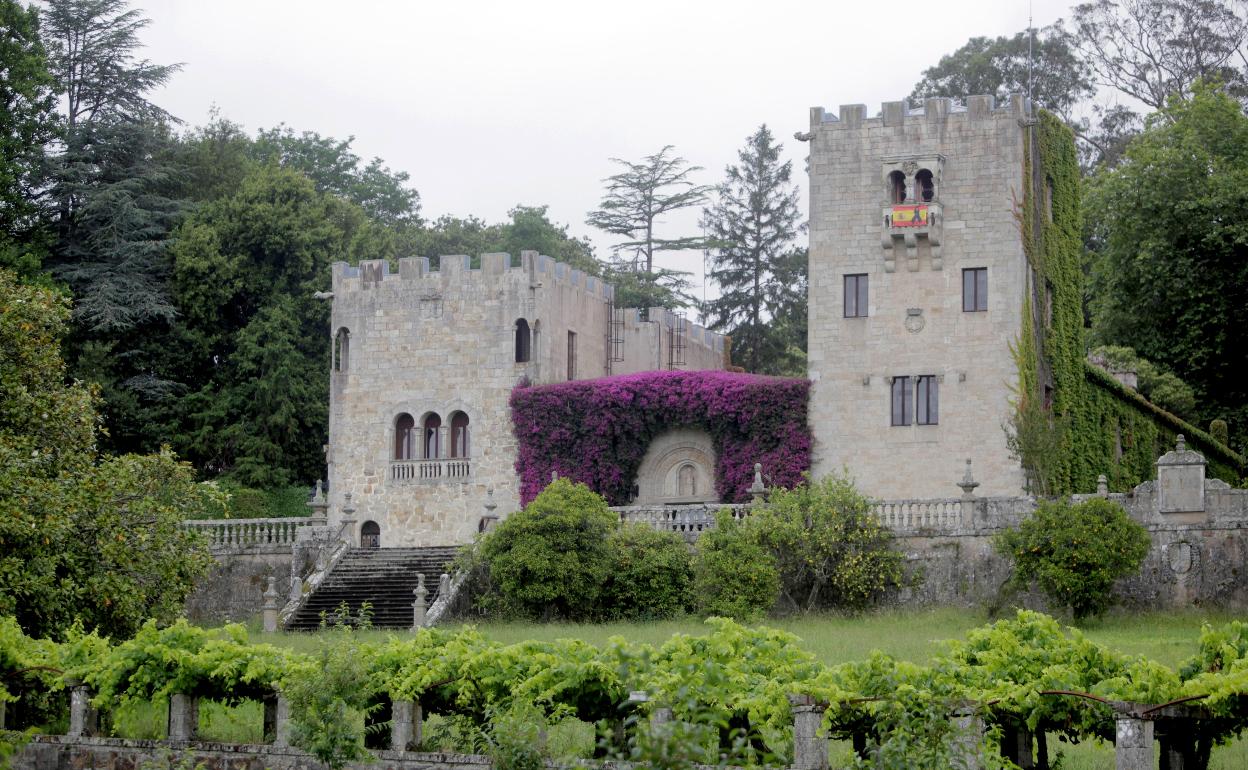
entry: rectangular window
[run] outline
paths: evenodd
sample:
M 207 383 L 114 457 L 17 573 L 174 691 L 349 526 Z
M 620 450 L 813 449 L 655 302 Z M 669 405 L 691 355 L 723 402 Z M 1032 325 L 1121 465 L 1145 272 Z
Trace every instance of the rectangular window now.
M 911 377 L 894 377 L 891 386 L 891 426 L 903 426 L 911 424 L 913 420 L 913 412 L 911 382 Z
M 987 311 L 987 268 L 971 268 L 963 270 L 963 312 Z
M 569 330 L 567 340 L 567 380 L 573 380 L 576 378 L 576 333 Z
M 844 276 L 844 317 L 868 317 L 868 274 L 851 274 Z
M 939 384 L 936 376 L 930 375 L 916 377 L 916 423 L 922 425 L 933 425 L 938 424 L 939 412 Z

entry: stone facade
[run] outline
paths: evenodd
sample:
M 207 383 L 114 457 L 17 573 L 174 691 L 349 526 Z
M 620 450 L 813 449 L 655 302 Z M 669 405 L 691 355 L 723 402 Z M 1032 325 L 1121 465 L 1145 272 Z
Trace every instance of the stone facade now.
M 333 265 L 329 439 L 327 450 L 330 525 L 354 518 L 354 540 L 365 525 L 377 525 L 381 546 L 446 545 L 468 542 L 478 530 L 488 501 L 503 516 L 519 507 L 515 443 L 508 403 L 511 390 L 523 379 L 538 384 L 663 368 L 718 369 L 724 366 L 724 338 L 663 309 L 650 309 L 643 320 L 640 311 L 613 308 L 613 287 L 535 252 L 522 252 L 518 261 L 505 254 L 482 254 L 476 268 L 468 256 L 441 257 L 436 271 L 422 258 L 400 259 L 398 274 L 392 274 L 386 261 L 365 261 L 355 268 L 341 262 Z
M 813 107 L 810 129 L 810 192 L 809 377 L 813 381 L 810 414 L 814 443 L 813 476 L 848 468 L 865 494 L 889 499 L 944 497 L 966 458 L 972 458 L 988 496 L 1020 494 L 1025 477 L 1007 449 L 1003 427 L 1017 375 L 1010 347 L 1019 335 L 1030 273 L 1015 215 L 1016 202 L 1023 200 L 1028 111 L 1019 97 L 997 107 L 991 97 L 971 97 L 964 109 L 945 99 L 928 99 L 921 108 L 908 110 L 904 102 L 884 103 L 881 116 L 867 119 L 865 105 L 842 106 L 838 116 Z M 903 377 L 912 410 L 901 425 L 893 425 L 894 381 Z M 922 387 L 935 390 L 935 414 L 918 415 L 918 377 L 931 376 Z M 971 310 L 964 310 L 964 270 L 986 269 L 986 298 L 970 275 Z

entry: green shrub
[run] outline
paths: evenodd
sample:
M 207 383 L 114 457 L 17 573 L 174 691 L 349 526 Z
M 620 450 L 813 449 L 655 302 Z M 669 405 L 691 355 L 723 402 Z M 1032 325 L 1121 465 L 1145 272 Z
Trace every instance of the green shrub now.
M 781 585 L 774 558 L 747 532 L 743 523 L 736 520 L 728 509 L 718 512 L 715 528 L 702 534 L 698 541 L 693 565 L 694 577 L 694 596 L 699 612 L 706 615 L 720 615 L 740 619 L 756 619 L 774 606 Z
M 1228 423 L 1222 419 L 1215 419 L 1210 422 L 1209 431 L 1213 438 L 1225 446 L 1229 447 L 1229 430 Z
M 674 617 L 690 609 L 692 574 L 691 553 L 684 541 L 674 533 L 657 531 L 644 524 L 630 524 L 619 527 L 607 537 L 607 544 L 612 560 L 612 567 L 603 586 L 599 602 L 601 615 L 608 619 L 660 619 Z
M 876 601 L 883 593 L 901 583 L 903 556 L 892 545 L 892 533 L 870 514 L 870 500 L 861 494 L 847 476 L 830 475 L 816 482 L 807 481 L 791 490 L 777 489 L 772 492 L 768 504 L 749 518 L 746 528 L 756 541 L 772 555 L 778 568 L 782 600 L 791 610 L 807 612 L 823 608 L 860 609 Z
M 231 518 L 235 519 L 292 517 L 307 516 L 311 512 L 307 505 L 309 497 L 309 488 L 298 485 L 264 489 L 242 486 L 233 481 L 226 479 L 214 483 L 228 495 L 226 504 L 218 510 L 208 512 L 205 516 L 211 518 Z
M 497 593 L 495 606 L 506 614 L 545 620 L 556 618 L 579 620 L 591 618 L 613 562 L 607 538 L 617 525 L 616 515 L 609 510 L 605 500 L 583 485 L 559 478 L 544 489 L 528 506 L 506 518 L 481 540 L 481 553 Z
M 1034 581 L 1055 604 L 1070 608 L 1075 618 L 1080 619 L 1103 612 L 1115 600 L 1112 591 L 1114 581 L 1138 570 L 1150 547 L 1150 539 L 1145 527 L 1130 519 L 1123 507 L 1098 497 L 1073 506 L 1066 501 L 1041 501 L 1036 510 L 1016 528 L 999 533 L 994 540 L 995 549 L 1013 562 L 1014 572 L 1010 582 L 1016 587 L 1026 588 Z

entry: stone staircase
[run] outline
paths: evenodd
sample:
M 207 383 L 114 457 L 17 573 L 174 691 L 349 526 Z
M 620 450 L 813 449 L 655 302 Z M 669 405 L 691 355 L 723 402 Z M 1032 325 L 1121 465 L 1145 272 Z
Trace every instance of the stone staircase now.
M 387 628 L 410 628 L 413 620 L 413 603 L 419 574 L 424 573 L 429 607 L 437 599 L 440 575 L 449 571 L 449 565 L 459 550 L 455 547 L 425 547 L 421 548 L 352 548 L 342 557 L 303 605 L 286 624 L 286 629 L 310 631 L 320 628 L 322 611 L 331 618 L 344 602 L 354 620 L 362 603 L 369 602 L 372 606 L 372 626 Z

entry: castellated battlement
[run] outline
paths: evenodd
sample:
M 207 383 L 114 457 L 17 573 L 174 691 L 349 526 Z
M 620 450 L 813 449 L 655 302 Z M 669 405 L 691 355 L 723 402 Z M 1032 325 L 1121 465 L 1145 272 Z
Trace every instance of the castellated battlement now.
M 969 96 L 964 104 L 945 97 L 926 98 L 920 106 L 911 108 L 907 101 L 884 102 L 877 116 L 868 118 L 866 104 L 841 105 L 838 114 L 830 113 L 822 107 L 812 107 L 810 111 L 810 129 L 856 129 L 864 127 L 900 127 L 906 125 L 941 125 L 953 123 L 1005 119 L 1025 119 L 1031 112 L 1030 106 L 1022 95 L 1014 94 L 998 105 L 992 95 Z
M 517 259 L 506 253 L 484 253 L 477 258 L 478 267 L 472 267 L 473 258 L 467 255 L 446 255 L 438 258 L 439 269 L 433 269 L 428 257 L 407 257 L 398 259 L 398 273 L 392 273 L 389 260 L 365 260 L 354 266 L 341 262 L 334 263 L 332 269 L 333 290 L 337 296 L 383 288 L 388 293 L 413 291 L 427 298 L 432 292 L 447 293 L 458 287 L 467 291 L 484 291 L 493 284 L 513 289 L 526 288 L 546 294 L 559 293 L 565 295 L 561 302 L 573 305 L 586 302 L 605 305 L 614 302 L 615 290 L 614 286 L 569 265 L 534 251 L 521 251 Z M 679 314 L 665 308 L 614 308 L 616 332 L 630 338 L 641 338 L 648 333 L 654 333 L 655 323 L 667 336 L 678 335 L 690 343 L 722 356 L 724 349 L 724 336 L 700 325 L 689 322 Z M 604 329 L 611 322 L 603 319 Z

